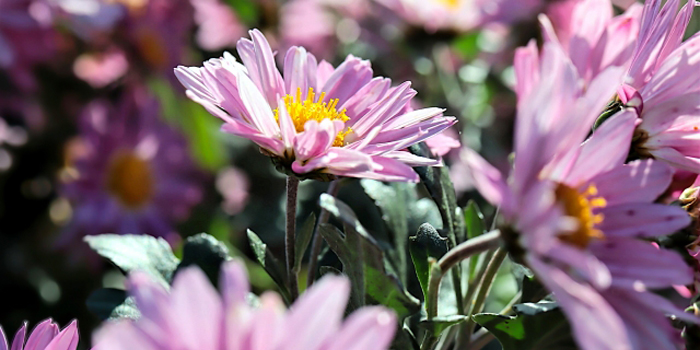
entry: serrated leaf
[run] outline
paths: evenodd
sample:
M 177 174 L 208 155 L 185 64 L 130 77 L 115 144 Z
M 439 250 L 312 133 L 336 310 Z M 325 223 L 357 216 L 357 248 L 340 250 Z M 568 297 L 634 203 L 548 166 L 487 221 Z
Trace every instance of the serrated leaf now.
M 434 337 L 438 337 L 444 330 L 452 326 L 462 323 L 468 319 L 468 317 L 463 315 L 451 315 L 449 316 L 441 316 L 435 317 L 430 320 L 424 319 L 420 321 L 419 326 L 420 326 L 433 334 Z
M 221 264 L 226 261 L 231 259 L 228 249 L 225 244 L 219 241 L 214 237 L 205 233 L 201 233 L 187 238 L 183 247 L 183 256 L 182 260 L 178 266 L 177 271 L 183 268 L 194 265 L 198 266 L 207 276 L 214 286 L 218 286 L 218 280 L 220 273 Z
M 296 233 L 295 242 L 295 255 L 294 270 L 299 271 L 301 264 L 303 260 L 304 254 L 308 246 L 311 241 L 316 223 L 316 217 L 314 213 L 311 213 L 304 223 Z
M 266 244 L 252 231 L 248 228 L 247 234 L 250 244 L 258 262 L 262 266 L 278 287 L 282 296 L 287 302 L 291 302 L 291 296 L 287 287 L 287 283 L 286 270 L 284 266 L 280 264 L 279 260 L 275 258 L 271 251 L 268 249 Z
M 571 335 L 569 324 L 560 309 L 552 302 L 547 302 L 513 307 L 523 313 L 516 316 L 507 316 L 496 314 L 477 314 L 472 316 L 474 321 L 485 328 L 497 338 L 505 350 L 537 350 L 541 349 L 562 350 L 574 350 L 578 348 Z
M 321 225 L 319 231 L 324 237 L 330 248 L 338 257 L 343 265 L 343 271 L 352 280 L 352 289 L 350 307 L 354 309 L 362 306 L 369 302 L 380 303 L 394 309 L 401 318 L 417 312 L 420 308 L 419 300 L 408 294 L 395 276 L 390 276 L 386 271 L 384 265 L 384 254 L 375 241 L 366 231 L 359 222 L 350 208 L 342 202 L 328 195 L 322 195 L 320 201 L 321 206 L 344 222 L 345 235 L 329 223 Z
M 89 245 L 94 250 L 100 255 L 110 260 L 118 267 L 122 270 L 127 273 L 138 270 L 147 273 L 167 289 L 169 289 L 169 283 L 172 279 L 173 274 L 178 265 L 179 261 L 174 255 L 169 245 L 164 239 L 146 235 L 131 235 L 103 234 L 102 235 L 86 236 L 84 239 Z

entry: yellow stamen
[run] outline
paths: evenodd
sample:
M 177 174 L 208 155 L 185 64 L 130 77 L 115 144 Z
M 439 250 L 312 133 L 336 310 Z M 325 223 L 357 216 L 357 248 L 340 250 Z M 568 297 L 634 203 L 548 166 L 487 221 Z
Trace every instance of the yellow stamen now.
M 565 215 L 573 218 L 578 221 L 578 225 L 577 229 L 560 235 L 560 239 L 565 242 L 584 249 L 592 239 L 604 239 L 604 233 L 595 227 L 601 223 L 604 219 L 603 214 L 594 214 L 592 210 L 605 207 L 607 204 L 605 199 L 601 197 L 595 197 L 598 193 L 597 188 L 591 184 L 582 192 L 576 189 L 563 184 L 558 184 L 555 192 L 558 203 L 562 205 Z
M 454 9 L 456 9 L 459 5 L 460 1 L 458 0 L 435 0 L 439 3 L 444 5 L 449 8 Z
M 326 93 L 322 91 L 317 100 L 313 88 L 309 88 L 306 99 L 302 100 L 301 88 L 297 88 L 296 97 L 289 94 L 283 98 L 287 112 L 291 118 L 296 131 L 303 132 L 306 121 L 314 120 L 320 123 L 323 119 L 338 120 L 345 122 L 350 119 L 345 113 L 345 109 L 339 111 L 336 109 L 339 99 L 332 99 L 327 102 L 323 102 Z M 346 128 L 340 131 L 333 142 L 333 146 L 340 147 L 345 145 L 345 137 L 353 130 Z M 279 113 L 278 109 L 274 109 L 275 119 L 279 122 Z
M 128 208 L 133 209 L 141 207 L 151 199 L 154 189 L 154 181 L 149 163 L 131 152 L 119 152 L 111 160 L 107 170 L 106 184 L 108 191 L 118 199 L 118 201 Z

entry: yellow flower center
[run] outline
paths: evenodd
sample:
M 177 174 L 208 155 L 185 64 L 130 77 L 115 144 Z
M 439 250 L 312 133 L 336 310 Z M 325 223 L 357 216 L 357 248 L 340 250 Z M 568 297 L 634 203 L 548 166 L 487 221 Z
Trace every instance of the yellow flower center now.
M 111 160 L 107 170 L 107 189 L 113 195 L 126 207 L 132 209 L 138 208 L 146 204 L 152 196 L 154 188 L 152 173 L 148 162 L 142 159 L 133 153 L 129 152 L 122 152 L 115 155 Z
M 439 3 L 451 9 L 456 9 L 459 5 L 460 0 L 435 0 Z
M 323 102 L 325 96 L 325 92 L 321 93 L 315 101 L 316 95 L 313 90 L 313 88 L 309 88 L 306 99 L 302 100 L 301 88 L 298 88 L 295 97 L 288 93 L 284 98 L 285 106 L 297 132 L 303 132 L 306 121 L 314 120 L 320 123 L 323 119 L 335 120 L 348 121 L 349 117 L 345 114 L 345 109 L 339 111 L 336 109 L 339 99 L 332 99 L 328 102 Z M 353 130 L 346 128 L 340 131 L 333 142 L 333 146 L 338 147 L 345 145 L 345 137 Z M 275 119 L 279 122 L 279 113 L 278 109 L 274 109 Z
M 555 192 L 557 200 L 562 206 L 566 215 L 577 220 L 578 228 L 565 234 L 560 235 L 560 239 L 565 242 L 584 249 L 592 239 L 604 239 L 603 231 L 596 229 L 596 225 L 601 223 L 604 218 L 602 214 L 594 214 L 593 209 L 600 208 L 607 206 L 604 198 L 600 197 L 596 197 L 598 193 L 597 189 L 594 185 L 590 185 L 584 192 L 579 192 L 578 190 L 563 184 L 558 184 Z

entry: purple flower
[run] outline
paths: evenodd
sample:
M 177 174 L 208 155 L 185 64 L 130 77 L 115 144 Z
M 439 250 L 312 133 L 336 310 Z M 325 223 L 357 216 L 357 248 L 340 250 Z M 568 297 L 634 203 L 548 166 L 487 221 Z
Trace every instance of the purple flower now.
M 337 69 L 324 61 L 317 63 L 316 58 L 301 47 L 291 47 L 284 58 L 284 78 L 275 66 L 273 52 L 261 31 L 251 30 L 252 40 L 241 39 L 237 46 L 243 65 L 227 52 L 222 58 L 209 60 L 201 67 L 178 67 L 174 72 L 187 90 L 187 96 L 206 107 L 209 112 L 225 121 L 223 131 L 253 140 L 286 171 L 305 177 L 349 176 L 390 181 L 418 181 L 418 176 L 410 166 L 437 165 L 437 161 L 412 155 L 405 148 L 439 133 L 455 123 L 455 118 L 442 116 L 443 109 L 425 108 L 403 114 L 402 111 L 416 93 L 407 82 L 392 88 L 390 79 L 379 77 L 373 78 L 370 63 L 350 55 Z
M 72 321 L 69 325 L 59 332 L 59 327 L 50 319 L 46 319 L 40 323 L 34 328 L 25 343 L 27 328 L 27 323 L 24 323 L 22 327 L 16 332 L 10 348 L 8 342 L 1 326 L 0 328 L 0 350 L 9 350 L 7 349 L 17 350 L 76 350 L 79 339 L 77 321 Z
M 196 36 L 197 43 L 202 49 L 213 51 L 235 46 L 236 41 L 244 34 L 246 27 L 241 23 L 236 14 L 230 6 L 225 4 L 218 0 L 190 0 L 194 10 L 194 19 L 199 27 Z
M 10 75 L 18 86 L 25 90 L 35 88 L 35 82 L 32 74 L 32 70 L 36 64 L 47 61 L 52 58 L 56 50 L 57 34 L 52 27 L 52 12 L 49 5 L 44 1 L 16 0 L 2 0 L 0 4 L 0 69 L 7 70 Z
M 169 292 L 144 273 L 133 273 L 127 281 L 128 291 L 135 299 L 142 316 L 138 321 L 125 320 L 106 325 L 95 334 L 95 343 L 101 350 L 122 349 L 200 349 L 273 350 L 277 349 L 322 350 L 338 349 L 349 350 L 375 350 L 388 349 L 397 326 L 395 313 L 381 306 L 370 306 L 357 309 L 343 322 L 343 316 L 350 291 L 350 283 L 346 277 L 328 276 L 323 278 L 303 294 L 287 311 L 280 297 L 275 292 L 267 292 L 260 296 L 257 308 L 249 306 L 249 296 L 250 291 L 243 262 L 234 260 L 223 265 L 220 279 L 222 295 L 218 294 L 202 271 L 196 267 L 188 268 L 177 274 Z
M 502 233 L 514 258 L 530 267 L 546 288 L 552 291 L 571 324 L 575 338 L 582 349 L 672 349 L 679 339 L 665 315 L 674 314 L 680 319 L 696 323 L 700 321 L 651 291 L 692 282 L 692 271 L 675 252 L 659 249 L 643 239 L 671 233 L 687 226 L 691 219 L 682 208 L 653 203 L 671 183 L 672 169 L 664 163 L 641 159 L 624 165 L 637 119 L 634 110 L 628 109 L 603 124 L 586 140 L 591 125 L 614 91 L 622 69 L 609 68 L 597 76 L 584 91 L 576 68 L 557 44 L 545 43 L 541 58 L 533 48 L 518 50 L 515 63 L 519 95 L 515 135 L 515 164 L 508 183 L 503 181 L 499 172 L 471 150 L 463 149 L 463 157 L 470 166 L 476 186 L 488 201 L 501 207 L 505 224 Z
M 172 242 L 178 238 L 173 227 L 174 223 L 187 217 L 191 207 L 201 200 L 200 175 L 189 156 L 186 143 L 182 136 L 159 120 L 160 113 L 158 104 L 140 90 L 128 91 L 116 107 L 104 101 L 97 101 L 87 106 L 81 118 L 81 130 L 82 154 L 63 172 L 67 182 L 62 188 L 62 194 L 72 200 L 74 207 L 73 218 L 60 240 L 62 244 L 78 240 L 83 236 L 108 232 L 121 233 L 146 233 L 157 236 L 162 236 Z

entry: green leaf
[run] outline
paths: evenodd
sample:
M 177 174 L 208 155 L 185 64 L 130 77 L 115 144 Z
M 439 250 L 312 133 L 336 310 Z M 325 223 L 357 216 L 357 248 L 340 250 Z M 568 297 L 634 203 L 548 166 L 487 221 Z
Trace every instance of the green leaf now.
M 187 238 L 183 247 L 183 258 L 177 269 L 176 273 L 183 268 L 194 265 L 198 266 L 207 276 L 214 286 L 218 286 L 218 279 L 220 274 L 221 264 L 226 261 L 231 259 L 228 249 L 224 244 L 211 235 L 205 233 L 201 233 Z
M 110 260 L 118 267 L 126 273 L 139 270 L 147 273 L 167 289 L 169 289 L 169 283 L 172 279 L 173 274 L 178 265 L 179 261 L 174 255 L 169 245 L 164 239 L 146 235 L 133 235 L 101 234 L 103 235 L 87 236 L 84 239 L 89 245 L 94 250 L 100 255 Z
M 86 305 L 89 311 L 94 314 L 102 321 L 112 318 L 115 314 L 115 310 L 121 305 L 125 303 L 127 298 L 127 294 L 124 290 L 109 288 L 103 288 L 95 291 L 90 294 L 86 301 Z M 135 309 L 131 311 L 134 316 L 138 316 L 138 310 Z M 128 306 L 121 309 L 128 309 Z
M 259 16 L 259 10 L 257 6 L 255 1 L 247 0 L 225 0 L 234 10 L 239 19 L 243 22 L 249 27 L 254 27 L 258 20 Z
M 540 349 L 565 350 L 574 350 L 578 348 L 572 337 L 569 324 L 555 302 L 541 302 L 536 304 L 532 303 L 520 304 L 513 306 L 518 316 L 507 316 L 495 314 L 477 314 L 472 316 L 473 320 L 494 334 L 505 350 L 536 350 Z
M 388 274 L 385 269 L 384 254 L 375 241 L 360 224 L 352 210 L 344 203 L 328 195 L 323 194 L 320 199 L 321 207 L 327 210 L 345 223 L 345 235 L 329 223 L 321 225 L 319 231 L 324 237 L 330 248 L 339 258 L 343 266 L 343 272 L 352 280 L 352 288 L 350 308 L 354 309 L 370 303 L 377 303 L 385 305 L 395 310 L 401 319 L 420 310 L 420 303 L 404 289 L 396 277 Z
M 272 252 L 268 249 L 266 244 L 252 231 L 248 228 L 247 235 L 252 249 L 258 261 L 278 287 L 283 297 L 287 302 L 291 302 L 291 296 L 287 287 L 287 283 L 286 268 L 273 256 Z
M 467 231 L 467 235 L 469 239 L 476 237 L 486 232 L 485 229 L 484 217 L 477 204 L 472 200 L 467 203 L 467 207 L 464 211 L 464 217 Z
M 316 217 L 314 213 L 311 213 L 304 223 L 296 233 L 295 242 L 295 258 L 293 270 L 298 272 L 301 266 L 303 260 L 304 254 L 312 238 L 315 225 L 316 225 Z
M 479 33 L 475 32 L 461 35 L 454 39 L 452 43 L 452 47 L 455 51 L 461 55 L 463 59 L 467 59 L 474 58 L 481 51 L 478 45 Z
M 427 222 L 419 227 L 416 236 L 410 236 L 408 245 L 415 271 L 425 298 L 428 293 L 428 284 L 430 272 L 430 268 L 429 257 L 438 260 L 447 252 L 447 239 L 439 235 L 436 229 Z
M 435 337 L 437 337 L 446 329 L 452 326 L 462 323 L 468 319 L 465 315 L 452 315 L 450 316 L 441 316 L 435 317 L 430 320 L 424 319 L 420 321 L 419 326 L 425 329 L 429 332 Z

